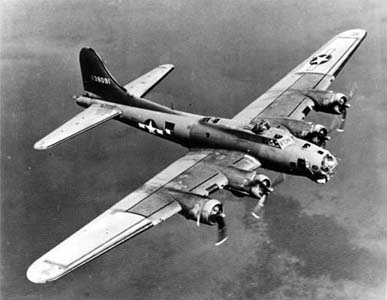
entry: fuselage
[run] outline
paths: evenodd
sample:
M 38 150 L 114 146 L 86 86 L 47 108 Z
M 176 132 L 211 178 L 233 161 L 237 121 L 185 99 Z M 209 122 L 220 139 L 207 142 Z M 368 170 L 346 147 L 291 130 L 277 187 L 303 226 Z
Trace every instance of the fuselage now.
M 285 129 L 272 127 L 259 134 L 252 132 L 250 128 L 245 125 L 229 119 L 209 117 L 173 110 L 173 113 L 117 104 L 83 96 L 76 98 L 77 103 L 83 107 L 87 107 L 95 103 L 118 107 L 123 114 L 115 118 L 124 123 L 160 137 L 174 142 L 189 148 L 216 148 L 240 151 L 250 155 L 258 159 L 264 168 L 295 175 L 305 176 L 318 183 L 326 183 L 330 178 L 337 163 L 336 158 L 327 150 L 304 140 L 297 138 Z

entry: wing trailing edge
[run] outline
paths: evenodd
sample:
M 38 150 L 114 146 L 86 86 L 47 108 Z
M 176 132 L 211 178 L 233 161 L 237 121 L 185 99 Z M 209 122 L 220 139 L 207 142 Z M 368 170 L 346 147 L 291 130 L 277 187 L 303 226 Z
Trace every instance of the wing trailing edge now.
M 117 108 L 112 106 L 104 105 L 100 105 L 94 104 L 89 107 L 56 129 L 34 144 L 34 148 L 37 150 L 45 150 L 50 148 L 71 138 L 76 136 L 101 124 L 123 113 Z

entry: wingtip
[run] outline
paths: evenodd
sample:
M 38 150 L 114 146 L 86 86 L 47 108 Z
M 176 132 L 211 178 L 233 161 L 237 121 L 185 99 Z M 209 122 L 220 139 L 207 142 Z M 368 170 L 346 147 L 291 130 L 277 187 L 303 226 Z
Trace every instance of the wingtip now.
M 160 65 L 159 67 L 173 70 L 175 67 L 173 64 L 162 64 L 164 65 Z
M 36 284 L 42 284 L 47 282 L 47 281 L 43 279 L 40 275 L 36 273 L 33 267 L 33 265 L 31 265 L 28 269 L 26 273 L 26 276 L 29 281 Z
M 40 150 L 47 150 L 49 147 L 46 145 L 45 144 L 43 141 L 40 141 L 36 142 L 33 146 L 33 148 L 36 150 L 42 151 Z
M 367 31 L 363 29 L 359 28 L 355 28 L 357 29 L 351 29 L 343 32 L 339 34 L 339 36 L 346 37 L 364 38 L 367 35 Z
M 46 283 L 57 279 L 65 274 L 64 269 L 63 267 L 55 264 L 49 263 L 40 259 L 38 259 L 27 269 L 26 276 L 29 281 L 33 283 L 40 284 Z

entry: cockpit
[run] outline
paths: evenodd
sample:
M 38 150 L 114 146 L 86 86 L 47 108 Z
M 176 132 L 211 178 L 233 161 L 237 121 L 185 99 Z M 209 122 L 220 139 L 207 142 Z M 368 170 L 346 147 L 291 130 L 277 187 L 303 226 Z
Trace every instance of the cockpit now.
M 270 123 L 266 120 L 262 119 L 264 120 L 260 120 L 260 122 L 254 124 L 251 130 L 253 133 L 257 134 L 261 134 L 265 132 L 271 128 Z

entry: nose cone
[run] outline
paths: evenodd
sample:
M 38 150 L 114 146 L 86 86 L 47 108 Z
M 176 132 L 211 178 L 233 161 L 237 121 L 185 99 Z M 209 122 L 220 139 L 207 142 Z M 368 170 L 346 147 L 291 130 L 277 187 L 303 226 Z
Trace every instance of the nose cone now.
M 326 165 L 327 166 L 329 170 L 329 174 L 332 174 L 334 169 L 337 167 L 338 163 L 337 159 L 332 155 L 328 155 L 330 156 L 327 156 Z

